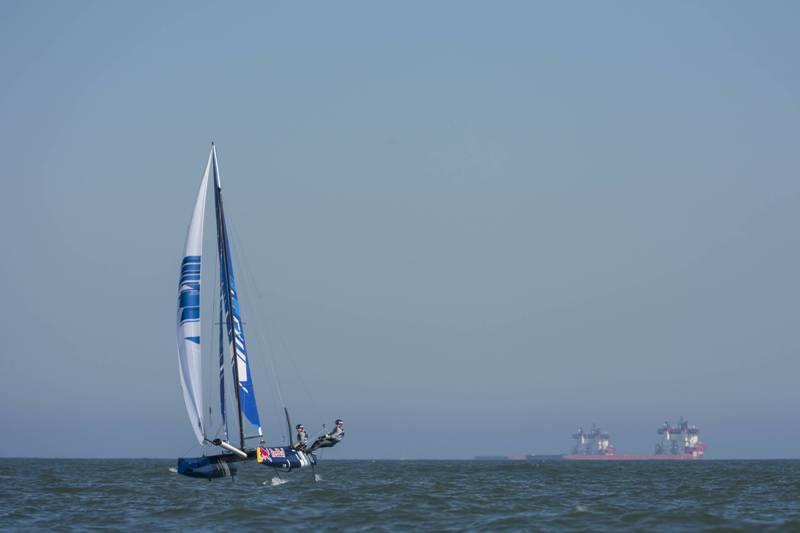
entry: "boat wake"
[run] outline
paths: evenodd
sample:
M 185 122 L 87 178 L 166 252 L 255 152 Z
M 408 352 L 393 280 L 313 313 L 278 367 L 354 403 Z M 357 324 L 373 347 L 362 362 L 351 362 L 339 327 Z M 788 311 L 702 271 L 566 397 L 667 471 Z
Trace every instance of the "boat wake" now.
M 178 473 L 177 468 L 173 467 L 169 467 L 169 471 L 172 473 Z
M 288 483 L 288 479 L 283 479 L 276 476 L 271 479 L 271 480 L 263 482 L 263 485 L 278 486 L 282 485 L 283 484 Z
M 315 482 L 319 482 L 323 480 L 322 476 L 319 474 L 315 474 L 314 476 Z

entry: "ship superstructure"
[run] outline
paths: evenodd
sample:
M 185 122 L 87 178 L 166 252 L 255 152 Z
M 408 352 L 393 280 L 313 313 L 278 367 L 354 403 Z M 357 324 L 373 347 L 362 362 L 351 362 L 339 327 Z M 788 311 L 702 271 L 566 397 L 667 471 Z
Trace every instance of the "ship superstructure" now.
M 591 429 L 587 432 L 582 427 L 575 433 L 571 436 L 576 440 L 573 450 L 573 454 L 590 455 L 613 455 L 615 450 L 613 445 L 610 444 L 611 435 L 603 431 L 593 424 Z
M 673 426 L 667 421 L 656 431 L 662 437 L 660 442 L 656 444 L 655 455 L 688 455 L 699 458 L 704 454 L 705 446 L 699 438 L 699 429 L 695 426 L 690 426 L 686 420 L 681 416 L 678 426 Z
M 581 428 L 571 436 L 576 442 L 571 453 L 562 457 L 567 460 L 692 460 L 700 459 L 705 453 L 705 444 L 699 439 L 699 428 L 689 425 L 687 421 L 681 417 L 678 425 L 674 426 L 667 422 L 657 429 L 657 434 L 661 436 L 661 440 L 657 443 L 655 454 L 651 455 L 617 454 L 615 448 L 610 442 L 610 434 L 593 425 L 588 432 Z

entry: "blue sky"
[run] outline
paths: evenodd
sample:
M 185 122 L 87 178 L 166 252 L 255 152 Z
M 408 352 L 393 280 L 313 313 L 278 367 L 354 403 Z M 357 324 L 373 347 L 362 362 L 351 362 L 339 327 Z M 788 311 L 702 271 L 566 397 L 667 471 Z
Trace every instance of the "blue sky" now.
M 619 451 L 650 452 L 659 423 L 682 415 L 701 426 L 711 457 L 794 457 L 800 433 L 797 410 L 800 192 L 797 4 L 792 2 L 424 2 L 390 3 L 10 2 L 0 20 L 0 149 L 4 162 L 0 241 L 3 246 L 0 371 L 0 456 L 178 456 L 193 443 L 178 384 L 174 331 L 176 280 L 186 226 L 211 139 L 218 145 L 226 202 L 242 273 L 242 300 L 260 404 L 268 435 L 280 438 L 283 422 L 267 361 L 272 357 L 294 418 L 314 428 L 339 416 L 348 421 L 347 443 L 333 452 L 339 457 L 470 457 L 477 454 L 567 451 L 572 430 L 596 422 L 612 433 Z

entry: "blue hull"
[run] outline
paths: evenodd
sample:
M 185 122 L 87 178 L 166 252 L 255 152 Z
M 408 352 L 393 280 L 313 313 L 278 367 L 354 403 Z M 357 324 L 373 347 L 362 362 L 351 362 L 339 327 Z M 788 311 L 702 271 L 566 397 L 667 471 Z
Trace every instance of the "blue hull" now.
M 221 455 L 183 458 L 179 458 L 177 464 L 178 473 L 190 477 L 208 479 L 212 479 L 233 476 L 237 474 L 237 469 L 235 463 L 243 460 L 235 456 L 226 454 Z
M 190 477 L 206 479 L 213 479 L 233 476 L 237 474 L 237 469 L 235 463 L 255 458 L 262 465 L 283 470 L 287 472 L 296 469 L 316 465 L 318 460 L 313 453 L 307 453 L 288 447 L 272 447 L 266 448 L 262 447 L 255 450 L 248 450 L 248 459 L 244 459 L 231 454 L 223 454 L 210 456 L 179 458 L 177 464 L 178 473 Z
M 287 471 L 297 468 L 301 468 L 315 465 L 318 462 L 316 456 L 312 453 L 307 453 L 296 450 L 290 447 L 259 447 L 256 452 L 257 462 L 265 466 L 281 469 Z

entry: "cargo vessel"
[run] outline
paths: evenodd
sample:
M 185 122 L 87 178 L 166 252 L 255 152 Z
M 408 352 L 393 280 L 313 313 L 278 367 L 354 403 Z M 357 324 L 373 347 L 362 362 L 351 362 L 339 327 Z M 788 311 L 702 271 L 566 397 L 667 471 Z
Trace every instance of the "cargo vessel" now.
M 584 431 L 582 427 L 572 436 L 576 443 L 571 453 L 563 456 L 563 460 L 580 461 L 669 461 L 698 460 L 705 454 L 705 444 L 699 439 L 699 429 L 695 426 L 690 426 L 688 422 L 681 417 L 679 424 L 673 427 L 668 421 L 656 430 L 661 439 L 656 445 L 655 453 L 651 455 L 637 454 L 618 454 L 614 446 L 610 443 L 611 435 L 597 427 L 593 425 L 589 431 Z

